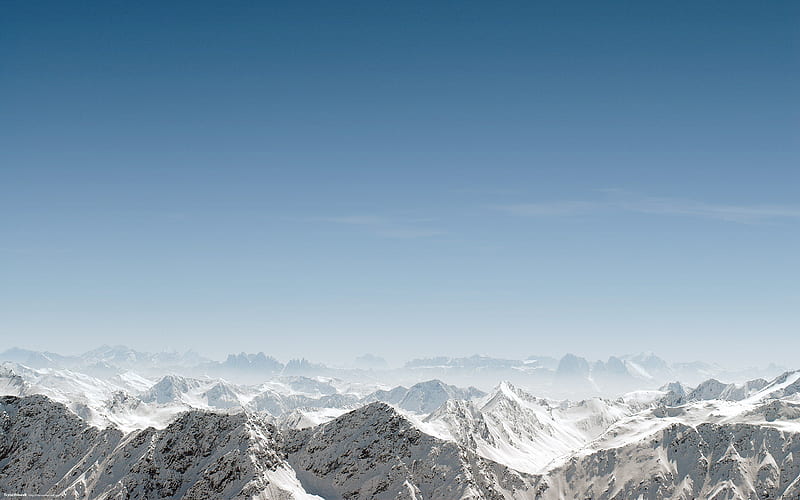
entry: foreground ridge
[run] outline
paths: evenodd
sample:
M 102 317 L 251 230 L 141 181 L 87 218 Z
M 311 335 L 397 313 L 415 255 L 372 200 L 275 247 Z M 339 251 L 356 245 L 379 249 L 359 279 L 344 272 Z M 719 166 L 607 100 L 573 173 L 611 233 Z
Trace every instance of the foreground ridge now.
M 758 402 L 752 410 L 715 422 L 697 420 L 700 410 L 725 408 L 704 400 L 682 406 L 655 406 L 615 420 L 606 431 L 537 474 L 525 473 L 488 457 L 477 443 L 494 443 L 495 451 L 519 444 L 520 429 L 532 429 L 544 435 L 566 431 L 550 428 L 558 420 L 545 421 L 544 414 L 557 415 L 552 402 L 537 399 L 508 384 L 501 384 L 497 391 L 484 397 L 482 406 L 450 400 L 423 422 L 382 402 L 369 403 L 322 424 L 299 429 L 277 427 L 273 418 L 253 411 L 216 412 L 196 409 L 181 413 L 164 429 L 146 428 L 125 434 L 116 428 L 96 429 L 65 407 L 43 395 L 0 397 L 0 491 L 7 494 L 50 495 L 71 499 L 178 498 L 350 499 L 431 498 L 549 499 L 574 498 L 611 499 L 677 499 L 800 498 L 800 434 L 797 430 L 800 403 L 777 399 Z M 458 427 L 473 438 L 443 439 L 423 431 L 444 416 L 469 419 L 473 426 Z M 767 395 L 789 393 L 797 379 L 789 374 L 764 387 Z M 498 443 L 497 421 L 502 415 L 515 425 L 506 428 L 505 443 Z M 510 419 L 515 407 L 529 410 Z M 597 420 L 581 418 L 576 428 Z M 540 442 L 535 432 L 529 444 Z

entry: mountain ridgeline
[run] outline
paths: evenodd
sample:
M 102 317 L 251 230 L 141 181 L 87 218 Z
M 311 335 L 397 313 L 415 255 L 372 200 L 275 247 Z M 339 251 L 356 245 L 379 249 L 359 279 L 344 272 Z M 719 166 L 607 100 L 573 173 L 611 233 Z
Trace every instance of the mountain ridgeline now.
M 265 355 L 232 355 L 219 364 L 192 355 L 146 354 L 124 349 L 97 350 L 78 357 L 12 351 L 14 359 L 0 364 L 0 494 L 80 499 L 245 498 L 280 499 L 568 499 L 755 499 L 800 498 L 800 370 L 734 382 L 722 382 L 724 371 L 695 383 L 677 379 L 652 387 L 681 368 L 651 355 L 613 357 L 605 362 L 591 362 L 570 354 L 559 360 L 538 357 L 518 362 L 481 357 L 420 359 L 398 370 L 415 375 L 409 384 L 387 384 L 397 373 L 370 356 L 360 361 L 370 369 L 332 369 L 304 360 L 284 364 Z M 559 398 L 536 391 L 542 373 L 548 373 L 554 386 L 640 381 L 644 387 L 610 396 Z M 505 380 L 483 389 L 451 382 L 472 372 L 495 375 L 515 372 L 528 386 Z M 222 377 L 219 370 L 247 373 L 243 378 Z M 170 366 L 154 377 L 158 363 Z M 414 380 L 431 373 L 445 376 Z

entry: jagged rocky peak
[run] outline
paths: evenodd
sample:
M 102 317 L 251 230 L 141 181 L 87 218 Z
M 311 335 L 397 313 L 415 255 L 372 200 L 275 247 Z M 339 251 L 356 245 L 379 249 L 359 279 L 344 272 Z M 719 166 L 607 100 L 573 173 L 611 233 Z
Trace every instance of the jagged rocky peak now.
M 679 381 L 673 381 L 675 382 L 670 382 L 660 387 L 659 390 L 666 392 L 672 392 L 680 396 L 685 396 L 691 390 Z
M 4 364 L 0 366 L 0 395 L 4 395 L 23 396 L 27 390 L 28 385 L 23 378 L 14 371 L 11 366 Z
M 114 412 L 126 410 L 132 410 L 137 408 L 143 403 L 140 398 L 129 394 L 124 391 L 114 391 L 109 398 L 105 401 L 104 405 L 109 411 Z
M 585 358 L 579 357 L 573 354 L 566 354 L 559 362 L 556 372 L 556 377 L 567 378 L 585 378 L 589 376 L 590 372 L 590 367 L 589 363 Z
M 714 379 L 707 380 L 698 385 L 695 389 L 687 392 L 684 397 L 674 398 L 677 403 L 696 401 L 713 400 L 741 401 L 759 394 L 763 397 L 785 397 L 800 389 L 800 382 L 797 381 L 798 375 L 788 372 L 769 382 L 763 379 L 753 379 L 740 384 L 733 383 L 727 384 Z M 670 394 L 667 394 L 666 400 L 670 399 Z
M 686 402 L 687 396 L 691 389 L 677 381 L 668 383 L 659 388 L 660 391 L 664 392 L 664 395 L 660 398 L 659 402 L 664 405 L 669 406 L 677 406 Z
M 778 398 L 788 397 L 793 395 L 800 394 L 800 371 L 789 371 L 782 374 L 765 386 L 762 392 L 766 393 L 769 397 Z
M 185 498 L 189 499 L 302 498 L 305 494 L 280 451 L 281 439 L 273 425 L 255 416 L 242 413 L 232 415 L 193 411 L 182 414 L 164 430 L 145 429 L 126 435 L 115 429 L 100 430 L 88 425 L 61 405 L 43 396 L 31 396 L 26 398 L 0 397 L 0 491 L 73 499 L 84 498 Z
M 2 425 L 0 436 L 0 491 L 43 495 L 62 491 L 56 486 L 62 481 L 64 473 L 81 464 L 92 465 L 96 456 L 110 453 L 123 437 L 122 433 L 114 429 L 102 431 L 89 425 L 63 405 L 41 395 L 22 397 L 7 396 L 0 398 L 0 421 Z
M 531 394 L 517 387 L 510 382 L 506 381 L 502 381 L 487 397 L 483 409 L 488 410 L 493 408 L 501 404 L 505 405 L 509 404 L 516 406 L 531 404 L 545 404 L 545 402 L 537 398 Z
M 119 460 L 109 466 L 119 465 L 124 472 L 116 482 L 107 481 L 107 495 L 126 494 L 142 498 L 162 497 L 187 498 L 243 498 L 260 493 L 268 486 L 265 473 L 277 470 L 283 462 L 277 450 L 276 430 L 265 421 L 255 421 L 243 413 L 231 415 L 192 411 L 183 414 L 162 432 L 149 429 L 135 433 L 114 456 Z M 127 455 L 141 458 L 129 465 L 124 459 Z
M 527 498 L 533 478 L 478 456 L 454 443 L 440 440 L 422 432 L 387 404 L 376 402 L 355 410 L 319 427 L 292 432 L 287 440 L 288 459 L 307 491 L 331 499 L 351 498 L 368 499 L 421 498 Z
M 766 404 L 760 406 L 753 410 L 750 414 L 757 414 L 763 417 L 766 422 L 781 422 L 800 421 L 800 403 L 795 403 L 779 400 L 774 400 Z
M 381 402 L 372 402 L 357 409 L 346 413 L 328 424 L 324 424 L 320 430 L 323 434 L 327 431 L 339 428 L 356 428 L 363 425 L 372 426 L 378 426 L 379 429 L 386 430 L 388 426 L 395 430 L 400 430 L 400 428 L 407 430 L 413 429 L 413 425 L 404 417 L 397 412 L 391 405 Z
M 222 364 L 224 368 L 249 371 L 254 370 L 262 371 L 272 373 L 280 372 L 284 367 L 283 363 L 272 357 L 260 352 L 252 354 L 242 352 L 238 354 L 229 354 L 226 359 Z
M 434 379 L 403 390 L 408 394 L 445 394 L 442 403 L 421 420 L 384 403 L 361 400 L 333 401 L 350 395 L 337 393 L 314 399 L 299 393 L 280 394 L 269 389 L 289 387 L 283 378 L 249 389 L 219 381 L 164 377 L 155 385 L 178 391 L 190 401 L 216 401 L 217 408 L 233 398 L 272 395 L 289 415 L 273 420 L 253 411 L 169 413 L 161 431 L 151 427 L 125 434 L 117 430 L 92 427 L 72 412 L 91 414 L 104 409 L 124 417 L 159 409 L 179 410 L 186 405 L 152 406 L 122 391 L 108 392 L 103 408 L 74 401 L 65 407 L 42 396 L 0 399 L 0 490 L 77 498 L 113 498 L 127 494 L 137 498 L 308 498 L 312 493 L 324 498 L 543 498 L 796 498 L 800 468 L 794 466 L 800 453 L 800 406 L 795 390 L 800 374 L 792 371 L 766 384 L 762 379 L 740 384 L 707 383 L 717 399 L 688 401 L 677 407 L 629 404 L 628 399 L 607 400 L 596 398 L 575 402 L 539 399 L 510 383 L 502 381 L 490 394 L 479 399 L 449 397 L 451 392 L 471 393 Z M 682 384 L 664 386 L 673 394 L 688 392 Z M 331 404 L 363 405 L 348 412 Z M 98 384 L 98 379 L 84 377 L 80 382 Z
M 434 421 L 442 417 L 455 415 L 456 416 L 468 418 L 478 418 L 480 411 L 476 404 L 472 401 L 453 399 L 448 400 L 438 408 L 427 416 L 425 417 L 424 421 Z
M 324 364 L 318 363 L 314 363 L 304 358 L 299 359 L 293 359 L 288 361 L 284 367 L 282 373 L 289 375 L 290 374 L 313 374 L 324 373 L 328 371 L 328 369 Z
M 615 376 L 619 377 L 626 376 L 629 374 L 627 366 L 623 360 L 615 356 L 611 356 L 606 363 L 598 361 L 593 365 L 592 373 L 597 374 L 602 374 L 608 376 Z
M 443 424 L 454 441 L 470 450 L 478 452 L 479 442 L 484 442 L 493 447 L 496 442 L 483 414 L 474 402 L 461 400 L 448 400 L 439 408 L 425 418 L 424 422 L 428 423 Z
M 763 379 L 753 379 L 740 384 L 729 384 L 722 392 L 719 397 L 719 399 L 733 401 L 740 401 L 755 394 L 767 386 L 768 382 Z

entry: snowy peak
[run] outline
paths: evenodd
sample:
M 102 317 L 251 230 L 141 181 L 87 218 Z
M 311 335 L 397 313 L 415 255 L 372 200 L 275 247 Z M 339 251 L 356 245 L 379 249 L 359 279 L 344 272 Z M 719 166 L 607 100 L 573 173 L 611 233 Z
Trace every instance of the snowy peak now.
M 220 377 L 239 384 L 257 384 L 279 375 L 335 378 L 351 382 L 369 378 L 381 384 L 409 386 L 426 379 L 440 379 L 447 383 L 463 387 L 474 386 L 484 389 L 491 387 L 499 380 L 509 380 L 533 390 L 539 395 L 555 398 L 582 398 L 602 395 L 608 397 L 636 390 L 653 390 L 672 379 L 694 385 L 711 378 L 738 382 L 756 378 L 770 379 L 779 373 L 780 368 L 773 365 L 763 368 L 738 368 L 732 371 L 704 362 L 668 363 L 652 353 L 612 356 L 605 360 L 590 361 L 575 354 L 568 354 L 559 360 L 545 356 L 531 356 L 526 359 L 508 359 L 479 355 L 464 357 L 439 357 L 411 360 L 399 368 L 378 368 L 382 363 L 377 356 L 363 358 L 358 362 L 362 369 L 327 366 L 301 358 L 283 363 L 263 352 L 230 354 L 224 361 L 212 361 L 192 352 L 144 352 L 121 345 L 100 347 L 78 355 L 60 355 L 55 353 L 13 348 L 0 354 L 0 361 L 11 361 L 36 369 L 70 370 L 105 379 L 131 371 L 150 378 L 159 378 L 168 372 L 191 378 Z
M 390 390 L 378 390 L 373 392 L 364 398 L 365 402 L 381 401 L 389 404 L 398 405 L 406 395 L 409 389 L 402 386 L 397 386 Z
M 502 411 L 522 411 L 526 409 L 536 411 L 546 411 L 548 404 L 545 400 L 541 400 L 526 392 L 507 381 L 503 381 L 487 396 L 482 401 L 481 411 L 485 412 Z
M 61 405 L 43 396 L 32 396 L 24 398 L 0 397 L 0 465 L 0 491 L 64 498 L 184 498 L 205 499 L 234 498 L 308 498 L 278 450 L 280 441 L 275 429 L 266 422 L 242 414 L 228 415 L 194 411 L 183 414 L 161 432 L 151 428 L 125 435 L 114 429 L 101 431 L 88 425 Z
M 15 373 L 11 367 L 6 365 L 0 365 L 0 395 L 5 396 L 3 395 L 21 396 L 27 393 L 28 386 L 22 377 Z
M 403 433 L 414 429 L 413 425 L 404 417 L 399 414 L 392 406 L 382 402 L 373 402 L 357 409 L 346 413 L 333 421 L 322 425 L 312 433 L 316 436 L 321 436 L 327 433 L 336 433 L 344 429 L 352 430 L 359 434 L 367 433 L 374 435 L 384 433 Z M 418 435 L 420 431 L 413 431 Z
M 800 371 L 790 371 L 782 374 L 768 384 L 764 386 L 759 395 L 762 399 L 767 398 L 783 398 L 793 396 L 800 394 Z
M 205 391 L 202 395 L 210 408 L 227 409 L 242 406 L 239 396 L 229 384 L 222 382 L 218 382 L 209 389 Z
M 450 399 L 470 399 L 484 395 L 484 393 L 473 387 L 463 389 L 450 385 L 446 384 L 439 380 L 431 380 L 413 385 L 409 389 L 399 403 L 398 406 L 403 409 L 417 413 L 424 414 L 432 412 Z
M 11 392 L 46 391 L 65 402 L 65 406 L 42 396 L 0 398 L 0 490 L 77 498 L 137 497 L 198 498 L 415 498 L 796 498 L 800 463 L 800 372 L 787 372 L 770 381 L 759 379 L 732 385 L 711 378 L 691 390 L 679 382 L 615 399 L 556 400 L 540 397 L 506 380 L 486 394 L 472 388 L 460 388 L 435 379 L 386 391 L 346 392 L 363 387 L 331 377 L 276 376 L 251 387 L 214 379 L 167 375 L 153 383 L 128 371 L 103 379 L 64 369 L 34 369 L 9 363 L 0 366 L 0 381 Z M 620 357 L 603 366 L 618 370 L 632 362 Z M 142 422 L 159 422 L 155 427 L 142 429 Z M 374 399 L 392 399 L 392 405 Z M 108 422 L 117 427 L 102 430 Z
M 687 395 L 687 400 L 703 400 L 718 399 L 722 392 L 728 388 L 728 384 L 725 384 L 715 379 L 709 379 L 699 385 Z
M 763 379 L 750 380 L 740 384 L 733 383 L 727 384 L 712 378 L 705 381 L 692 390 L 688 390 L 680 384 L 674 383 L 661 388 L 668 393 L 662 398 L 662 402 L 670 407 L 694 401 L 720 400 L 729 401 L 741 401 L 754 398 L 758 400 L 786 398 L 800 392 L 800 371 L 794 372 L 786 372 L 769 382 Z
M 141 400 L 145 402 L 151 402 L 161 404 L 183 402 L 184 397 L 193 389 L 197 389 L 203 385 L 198 381 L 191 381 L 183 377 L 172 375 L 166 375 L 141 396 Z
M 390 390 L 380 390 L 372 392 L 364 398 L 363 402 L 379 401 L 395 405 L 404 410 L 420 414 L 427 414 L 432 412 L 449 400 L 468 400 L 485 396 L 483 392 L 473 387 L 461 388 L 447 384 L 438 379 L 434 379 L 415 384 L 408 388 L 401 386 L 396 387 Z
M 423 421 L 423 429 L 429 429 L 432 433 L 455 442 L 479 455 L 518 470 L 533 473 L 540 472 L 555 459 L 575 451 L 588 442 L 598 436 L 618 420 L 632 413 L 632 409 L 622 402 L 614 404 L 597 399 L 572 403 L 557 403 L 537 398 L 508 382 L 503 382 L 477 405 L 473 402 L 449 401 Z
M 317 428 L 294 432 L 287 440 L 288 461 L 292 464 L 306 490 L 327 498 L 371 498 L 382 499 L 405 498 L 517 498 L 531 487 L 531 478 L 473 454 L 453 443 L 440 440 L 422 432 L 388 405 L 376 402 L 346 414 Z

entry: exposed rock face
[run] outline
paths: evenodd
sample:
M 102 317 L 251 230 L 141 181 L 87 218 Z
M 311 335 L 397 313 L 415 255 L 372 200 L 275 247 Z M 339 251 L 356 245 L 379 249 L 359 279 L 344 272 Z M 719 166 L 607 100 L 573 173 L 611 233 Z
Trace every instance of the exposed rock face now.
M 0 491 L 8 493 L 34 493 L 45 494 L 63 490 L 62 483 L 69 478 L 75 478 L 87 471 L 103 458 L 111 454 L 124 435 L 118 430 L 101 431 L 90 426 L 62 405 L 53 402 L 44 396 L 37 395 L 23 398 L 8 396 L 0 398 L 0 420 L 2 424 L 0 435 Z
M 383 403 L 372 403 L 321 426 L 291 433 L 287 440 L 286 448 L 288 459 L 308 491 L 329 499 L 462 498 L 534 498 L 532 485 L 536 477 L 523 474 L 481 457 L 450 442 L 440 440 L 421 432 L 389 406 Z
M 718 425 L 708 423 L 693 427 L 675 424 L 641 441 L 618 448 L 602 450 L 587 456 L 573 458 L 567 465 L 549 472 L 539 484 L 543 499 L 573 498 L 612 499 L 646 499 L 650 500 L 696 498 L 719 500 L 726 499 L 800 499 L 800 434 L 783 432 L 777 429 L 746 424 Z
M 0 399 L 0 419 L 2 426 L 0 437 L 0 492 L 54 495 L 69 498 L 176 498 L 199 499 L 242 498 L 293 498 L 293 492 L 303 492 L 278 450 L 280 439 L 274 427 L 257 417 L 242 413 L 231 415 L 197 411 L 184 413 L 164 430 L 146 429 L 124 436 L 119 430 L 109 429 L 101 431 L 88 425 L 61 405 L 41 396 L 5 397 Z
M 223 414 L 199 411 L 185 412 L 164 430 L 146 429 L 125 435 L 114 429 L 101 430 L 89 426 L 63 406 L 39 395 L 25 398 L 5 397 L 0 400 L 0 491 L 77 498 L 171 498 L 204 499 L 251 498 L 312 498 L 302 486 L 327 498 L 530 498 L 533 478 L 480 457 L 454 444 L 424 434 L 385 403 L 374 403 L 347 414 L 327 424 L 303 431 L 289 431 L 285 441 L 275 428 L 261 418 L 243 413 Z M 298 482 L 289 464 L 295 465 L 304 485 Z

